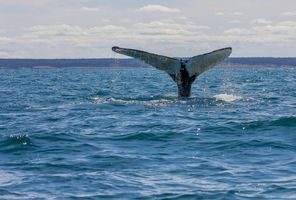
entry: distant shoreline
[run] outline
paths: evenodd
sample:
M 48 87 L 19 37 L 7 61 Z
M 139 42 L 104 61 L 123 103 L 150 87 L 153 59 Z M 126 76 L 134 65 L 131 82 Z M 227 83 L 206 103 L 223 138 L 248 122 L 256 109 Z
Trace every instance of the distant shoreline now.
M 97 67 L 148 67 L 149 65 L 135 59 L 127 58 L 120 58 L 116 59 L 112 58 L 92 58 L 70 59 L 42 59 L 6 58 L 2 58 L 0 61 L 0 68 L 28 68 L 41 69 L 64 68 Z M 238 67 L 251 66 L 258 67 L 272 67 L 281 66 L 279 67 L 288 66 L 296 66 L 296 57 L 286 58 L 264 57 L 234 57 L 228 59 L 219 66 Z

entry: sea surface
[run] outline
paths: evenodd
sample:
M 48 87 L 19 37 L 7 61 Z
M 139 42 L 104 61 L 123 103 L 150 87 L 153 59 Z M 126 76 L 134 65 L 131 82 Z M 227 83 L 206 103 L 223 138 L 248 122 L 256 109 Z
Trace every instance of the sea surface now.
M 104 68 L 20 69 L 0 68 L 0 199 L 144 199 L 292 199 L 296 198 L 296 67 L 217 67 L 201 75 L 194 83 L 191 98 L 178 98 L 176 85 L 167 74 L 152 68 L 134 68 L 126 67 Z

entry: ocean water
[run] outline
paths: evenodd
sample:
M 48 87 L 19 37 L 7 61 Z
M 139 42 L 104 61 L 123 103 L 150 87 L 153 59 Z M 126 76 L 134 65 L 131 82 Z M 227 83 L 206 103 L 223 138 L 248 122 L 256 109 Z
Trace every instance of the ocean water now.
M 176 86 L 168 75 L 153 68 L 76 68 L 52 69 L 0 69 L 0 199 L 296 199 L 296 67 L 248 67 L 217 67 L 203 74 L 195 81 L 192 91 L 192 97 L 188 99 L 178 98 Z

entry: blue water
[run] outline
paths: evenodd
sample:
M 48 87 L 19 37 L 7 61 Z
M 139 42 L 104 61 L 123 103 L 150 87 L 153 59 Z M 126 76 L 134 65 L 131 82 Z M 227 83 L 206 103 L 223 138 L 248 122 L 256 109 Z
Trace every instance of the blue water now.
M 52 69 L 0 69 L 0 199 L 296 199 L 296 67 L 253 67 L 242 68 L 226 67 L 217 67 L 201 75 L 195 82 L 192 92 L 192 97 L 188 99 L 178 99 L 176 86 L 168 75 L 152 68 L 86 68 Z

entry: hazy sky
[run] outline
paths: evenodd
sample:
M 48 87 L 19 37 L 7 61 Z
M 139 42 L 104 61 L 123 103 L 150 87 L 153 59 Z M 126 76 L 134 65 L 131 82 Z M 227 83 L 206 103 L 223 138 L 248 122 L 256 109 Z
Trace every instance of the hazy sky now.
M 296 0 L 291 0 L 0 0 L 0 58 L 80 58 L 121 57 L 110 51 L 113 45 L 131 48 L 135 48 L 170 56 L 191 56 L 227 46 L 233 46 L 233 56 L 270 56 L 281 57 L 296 56 Z

